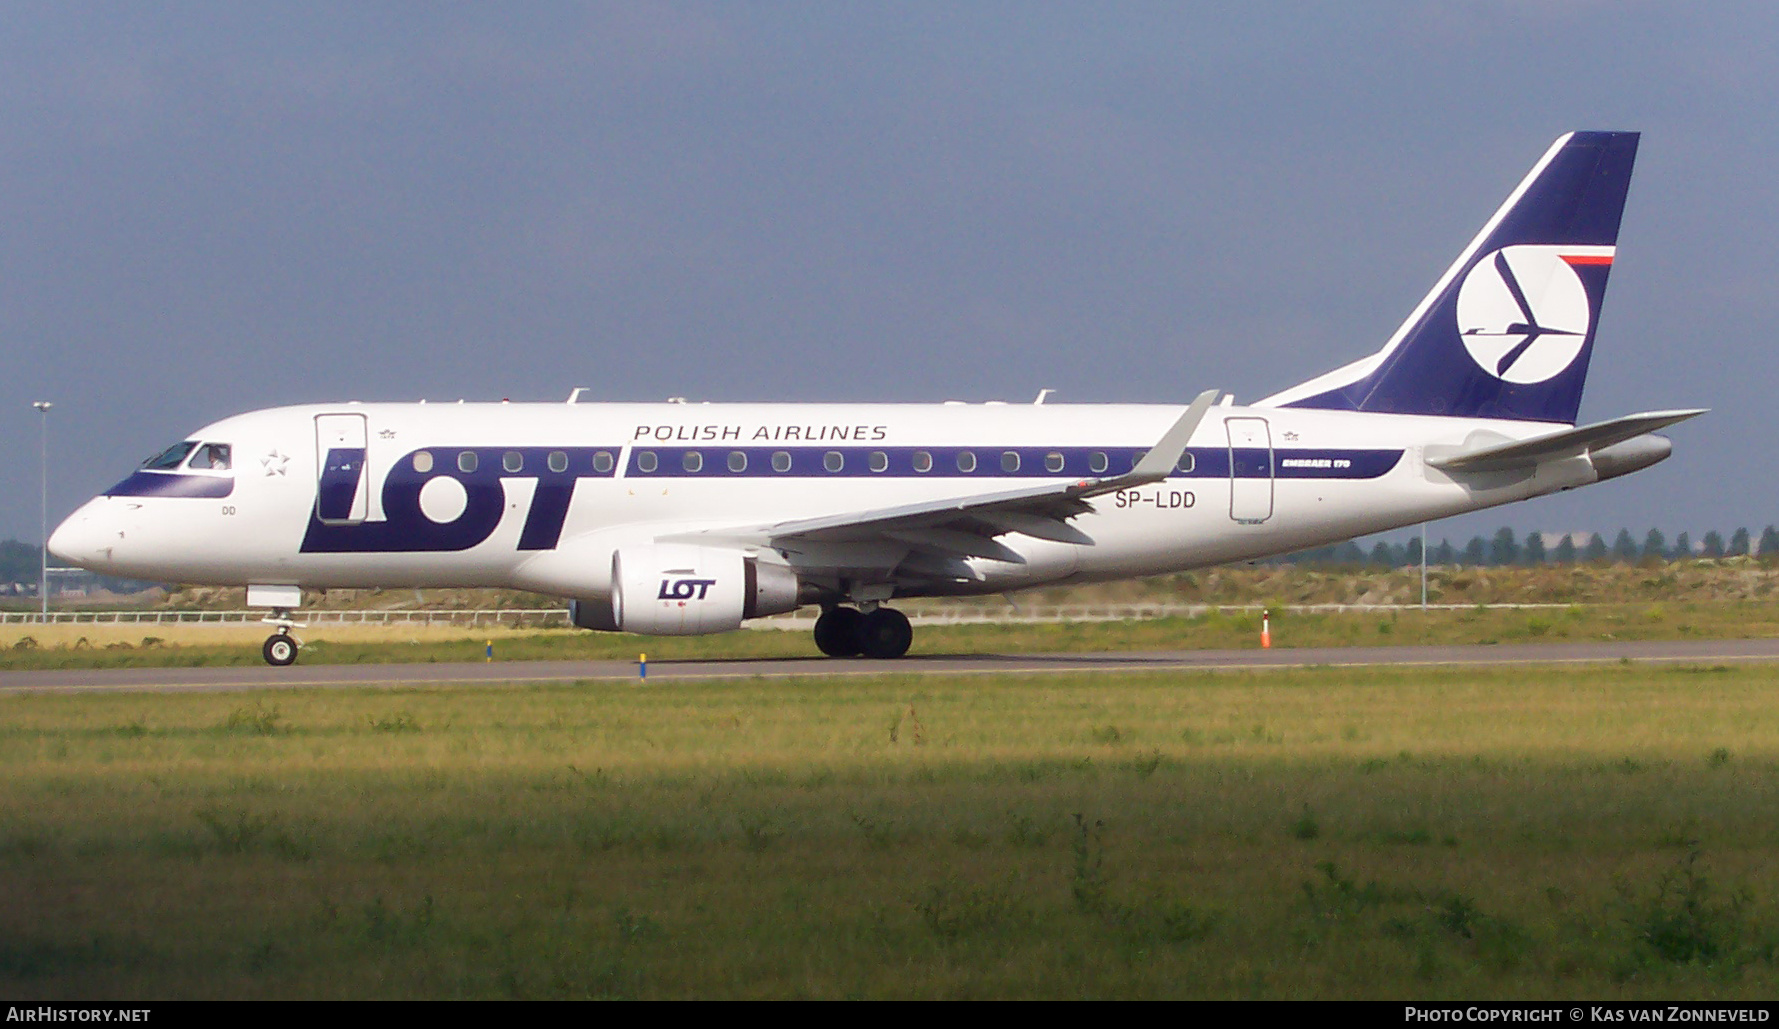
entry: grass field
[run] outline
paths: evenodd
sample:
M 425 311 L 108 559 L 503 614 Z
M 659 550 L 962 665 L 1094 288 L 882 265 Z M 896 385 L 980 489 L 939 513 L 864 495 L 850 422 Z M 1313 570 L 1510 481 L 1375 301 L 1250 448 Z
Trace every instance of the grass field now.
M 0 994 L 38 998 L 321 997 L 1772 997 L 1779 973 L 1778 669 L 1616 666 L 1511 671 L 1350 669 L 1163 675 L 757 681 L 189 695 L 116 694 L 0 697 Z
M 1319 613 L 1282 610 L 1272 617 L 1273 645 L 1284 648 L 1328 645 L 1753 638 L 1779 635 L 1779 604 L 1771 601 L 1603 604 L 1532 610 L 1496 609 Z M 633 659 L 646 651 L 651 660 L 809 656 L 817 654 L 808 631 L 744 631 L 706 637 L 666 638 L 580 631 L 353 625 L 312 628 L 300 633 L 306 644 L 300 659 L 305 664 L 479 661 L 492 641 L 498 660 Z M 0 627 L 0 669 L 260 664 L 264 626 L 169 625 L 163 626 L 56 625 Z M 1035 623 L 923 626 L 916 629 L 914 654 L 1233 648 L 1259 646 L 1260 616 L 1257 612 L 1212 613 L 1197 616 L 1121 622 Z

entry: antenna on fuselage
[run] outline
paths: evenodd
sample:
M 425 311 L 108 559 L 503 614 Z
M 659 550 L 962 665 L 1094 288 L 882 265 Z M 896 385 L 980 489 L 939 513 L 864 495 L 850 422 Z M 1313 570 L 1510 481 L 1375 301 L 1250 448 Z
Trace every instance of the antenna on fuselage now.
M 586 387 L 575 387 L 565 402 L 571 405 L 577 403 L 579 397 L 586 389 Z
M 1039 391 L 1033 403 L 1036 406 L 1044 404 L 1048 396 L 1058 391 L 1052 388 L 1044 388 Z

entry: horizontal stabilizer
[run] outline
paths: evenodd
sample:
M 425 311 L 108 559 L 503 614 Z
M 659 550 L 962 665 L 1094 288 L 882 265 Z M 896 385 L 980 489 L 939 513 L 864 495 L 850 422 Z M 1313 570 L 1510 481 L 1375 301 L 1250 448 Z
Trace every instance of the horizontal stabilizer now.
M 1642 413 L 1569 429 L 1525 440 L 1491 443 L 1478 448 L 1426 458 L 1426 465 L 1450 472 L 1484 472 L 1531 466 L 1545 460 L 1599 451 L 1642 435 L 1706 413 L 1705 408 Z

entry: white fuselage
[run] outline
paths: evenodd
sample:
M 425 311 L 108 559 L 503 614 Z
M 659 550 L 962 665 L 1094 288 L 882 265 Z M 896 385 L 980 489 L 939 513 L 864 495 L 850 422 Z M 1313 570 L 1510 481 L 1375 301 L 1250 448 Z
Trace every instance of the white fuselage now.
M 106 574 L 181 583 L 292 585 L 307 588 L 394 586 L 512 587 L 583 599 L 609 594 L 612 551 L 671 535 L 777 523 L 1122 473 L 1176 421 L 1181 408 L 1161 405 L 998 405 L 568 404 L 315 404 L 257 411 L 207 425 L 190 439 L 229 446 L 230 468 L 143 470 L 81 508 L 58 529 L 50 545 L 59 556 Z M 1025 561 L 969 557 L 973 578 L 897 587 L 896 594 L 998 592 L 1050 583 L 1142 576 L 1282 553 L 1587 484 L 1597 476 L 1585 454 L 1547 461 L 1533 469 L 1458 480 L 1425 464 L 1425 452 L 1549 433 L 1546 423 L 1296 409 L 1213 407 L 1190 440 L 1191 468 L 1161 482 L 1094 498 L 1070 523 L 1092 542 L 1059 542 L 1008 531 L 998 541 Z M 857 552 L 835 557 L 811 545 L 780 557 L 808 578 L 858 562 Z M 893 568 L 897 554 L 871 559 Z
M 1134 577 L 1279 554 L 1581 486 L 1653 465 L 1672 449 L 1655 431 L 1703 413 L 1696 409 L 1647 412 L 1579 426 L 1577 416 L 1638 139 L 1634 132 L 1575 132 L 1559 136 L 1379 351 L 1246 407 L 1216 406 L 1217 390 L 1203 390 L 1188 405 L 356 404 L 287 407 L 228 418 L 175 445 L 69 518 L 48 541 L 54 554 L 98 572 L 154 580 L 248 586 L 248 604 L 272 608 L 279 631 L 262 650 L 272 665 L 295 660 L 288 615 L 308 588 L 406 586 L 512 587 L 568 598 L 576 626 L 672 636 L 727 631 L 751 619 L 819 603 L 814 644 L 828 656 L 902 657 L 913 638 L 907 617 L 884 603 L 897 597 L 992 593 L 1057 583 Z

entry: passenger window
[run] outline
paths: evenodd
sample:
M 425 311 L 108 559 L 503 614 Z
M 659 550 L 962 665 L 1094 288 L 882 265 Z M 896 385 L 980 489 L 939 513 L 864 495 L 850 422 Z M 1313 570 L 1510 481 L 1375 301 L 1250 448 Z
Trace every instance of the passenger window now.
M 824 456 L 823 461 L 824 467 L 828 472 L 835 473 L 842 471 L 845 464 L 844 455 L 838 451 L 829 451 Z
M 792 466 L 792 457 L 788 452 L 782 451 L 773 453 L 771 461 L 774 471 L 781 473 L 788 472 Z
M 171 470 L 178 467 L 197 445 L 196 441 L 185 441 L 171 446 L 159 454 L 146 460 L 143 464 L 143 468 L 154 470 Z
M 461 451 L 458 456 L 457 463 L 459 470 L 464 473 L 474 473 L 478 466 L 478 457 L 474 451 Z
M 1105 473 L 1108 469 L 1109 463 L 1107 455 L 1103 452 L 1095 451 L 1090 454 L 1089 459 L 1089 468 L 1092 473 L 1097 474 Z
M 689 473 L 696 473 L 702 470 L 702 453 L 697 451 L 686 451 L 682 458 L 682 468 Z
M 640 451 L 637 456 L 637 465 L 640 472 L 647 473 L 656 472 L 658 465 L 657 455 L 652 451 Z
M 1055 473 L 1061 473 L 1064 469 L 1065 464 L 1064 457 L 1060 452 L 1052 451 L 1045 456 L 1045 467 L 1048 472 Z
M 727 463 L 730 472 L 740 473 L 746 470 L 748 463 L 747 454 L 742 451 L 731 451 L 728 456 Z
M 502 463 L 504 470 L 509 473 L 518 473 L 522 471 L 524 462 L 522 453 L 515 451 L 508 451 L 503 454 Z
M 218 470 L 229 470 L 231 466 L 229 444 L 206 443 L 201 445 L 190 460 L 189 467 L 195 469 Z
M 972 451 L 961 451 L 956 458 L 956 466 L 959 472 L 966 473 L 973 473 L 976 468 L 976 457 Z
M 609 452 L 603 451 L 599 451 L 594 454 L 593 463 L 595 471 L 602 474 L 610 472 L 613 467 L 613 457 Z
M 551 472 L 560 474 L 567 471 L 568 464 L 568 457 L 564 451 L 551 451 L 547 458 L 547 466 Z
M 881 451 L 875 451 L 870 454 L 869 461 L 870 470 L 875 473 L 880 473 L 887 470 L 889 463 L 887 454 Z
M 1000 464 L 1003 471 L 1009 473 L 1018 472 L 1021 464 L 1020 456 L 1017 452 L 1011 451 L 1005 451 L 1001 456 Z
M 412 464 L 415 471 L 422 474 L 430 473 L 434 467 L 433 457 L 429 451 L 422 450 L 415 453 L 412 458 Z
M 933 464 L 933 460 L 931 454 L 926 451 L 916 451 L 913 456 L 913 464 L 914 470 L 918 473 L 926 473 L 932 470 Z
M 1195 463 L 1193 454 L 1189 451 L 1184 451 L 1177 464 L 1176 469 L 1179 473 L 1185 474 L 1193 471 Z

